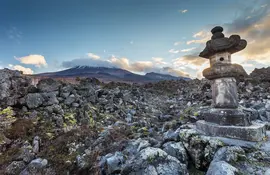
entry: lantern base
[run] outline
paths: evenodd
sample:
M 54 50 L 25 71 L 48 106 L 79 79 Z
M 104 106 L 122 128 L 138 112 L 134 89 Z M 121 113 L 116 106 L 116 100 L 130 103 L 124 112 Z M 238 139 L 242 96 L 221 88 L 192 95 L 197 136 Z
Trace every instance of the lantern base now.
M 242 126 L 247 126 L 251 125 L 250 117 L 245 115 L 245 114 L 242 110 L 238 108 L 234 109 L 222 108 L 214 108 L 207 111 L 202 114 L 203 118 L 206 122 L 210 122 L 215 123 L 221 125 L 225 125 Z
M 202 120 L 200 120 L 196 122 L 196 126 L 198 131 L 206 135 L 213 136 L 230 138 L 243 140 L 250 141 L 262 141 L 265 136 L 266 138 L 266 133 L 265 124 L 259 123 L 253 123 L 249 126 L 224 126 Z

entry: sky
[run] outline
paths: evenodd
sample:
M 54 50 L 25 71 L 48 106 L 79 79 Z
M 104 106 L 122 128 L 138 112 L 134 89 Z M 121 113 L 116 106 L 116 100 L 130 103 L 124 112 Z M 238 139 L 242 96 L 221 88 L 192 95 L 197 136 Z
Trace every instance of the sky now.
M 116 67 L 125 69 L 135 73 L 144 74 L 148 72 L 155 72 L 169 74 L 177 76 L 187 76 L 193 78 L 202 78 L 201 72 L 204 68 L 209 67 L 209 60 L 197 56 L 203 50 L 205 44 L 211 37 L 210 30 L 216 26 L 222 26 L 227 37 L 232 34 L 238 34 L 249 43 L 246 49 L 232 56 L 232 61 L 242 65 L 249 74 L 253 69 L 270 66 L 270 0 L 169 0 L 47 0 L 0 0 L 0 68 L 5 68 L 20 70 L 27 74 L 57 71 L 80 65 L 107 67 Z

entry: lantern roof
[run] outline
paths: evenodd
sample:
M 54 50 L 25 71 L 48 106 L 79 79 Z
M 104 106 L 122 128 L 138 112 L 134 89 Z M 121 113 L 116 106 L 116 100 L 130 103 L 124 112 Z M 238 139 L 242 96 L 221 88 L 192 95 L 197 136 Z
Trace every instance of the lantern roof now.
M 224 36 L 223 32 L 223 28 L 219 26 L 215 26 L 211 31 L 212 35 L 211 40 L 207 41 L 205 49 L 199 54 L 199 56 L 205 58 L 209 59 L 209 58 L 217 53 L 222 52 L 228 52 L 231 54 L 238 52 L 244 49 L 247 45 L 247 41 L 243 39 L 241 39 L 239 35 L 231 35 L 229 38 Z

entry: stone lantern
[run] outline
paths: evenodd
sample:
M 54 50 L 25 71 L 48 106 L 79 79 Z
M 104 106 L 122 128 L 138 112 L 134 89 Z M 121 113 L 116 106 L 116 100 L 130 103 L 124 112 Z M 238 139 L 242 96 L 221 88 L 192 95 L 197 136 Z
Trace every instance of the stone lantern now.
M 211 40 L 207 41 L 205 49 L 201 52 L 199 56 L 210 60 L 210 68 L 205 69 L 203 72 L 203 76 L 212 81 L 212 88 L 213 108 L 203 114 L 204 120 L 197 121 L 196 125 L 198 130 L 206 135 L 232 138 L 250 141 L 261 141 L 265 135 L 266 132 L 263 124 L 251 122 L 249 117 L 245 115 L 238 105 L 238 98 L 236 81 L 236 77 L 246 75 L 245 71 L 241 65 L 231 63 L 231 55 L 245 48 L 247 44 L 246 40 L 241 39 L 239 35 L 233 35 L 228 38 L 224 36 L 222 27 L 218 26 L 211 30 L 212 34 Z

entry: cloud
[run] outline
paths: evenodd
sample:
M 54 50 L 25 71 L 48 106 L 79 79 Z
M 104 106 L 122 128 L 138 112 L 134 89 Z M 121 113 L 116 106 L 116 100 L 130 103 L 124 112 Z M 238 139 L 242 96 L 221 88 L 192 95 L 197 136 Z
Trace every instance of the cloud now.
M 159 57 L 152 57 L 152 61 L 142 61 L 130 62 L 129 58 L 121 57 L 119 58 L 113 55 L 112 56 L 107 59 L 108 60 L 100 59 L 96 60 L 87 58 L 80 58 L 69 61 L 64 61 L 61 65 L 65 68 L 69 68 L 77 66 L 82 66 L 103 67 L 115 67 L 127 70 L 132 72 L 139 73 L 157 72 L 158 73 L 169 74 L 177 76 L 184 76 L 188 78 L 189 74 L 183 71 L 169 67 L 170 66 L 163 67 L 169 63 L 163 62 L 163 58 Z
M 170 48 L 169 53 L 173 53 L 174 54 L 179 53 L 179 50 L 171 49 Z
M 179 41 L 177 42 L 175 42 L 174 45 L 176 46 L 182 44 L 184 42 Z
M 247 60 L 255 60 L 258 62 L 266 64 L 270 64 L 270 38 L 269 40 L 270 34 L 270 17 L 269 15 L 270 11 L 270 7 L 264 4 L 259 8 L 254 10 L 250 7 L 246 7 L 246 11 L 244 11 L 234 20 L 230 23 L 224 24 L 226 30 L 228 35 L 235 34 L 235 33 L 239 34 L 242 38 L 247 40 L 248 44 L 246 48 L 242 51 L 236 54 L 242 56 Z M 251 17 L 247 19 L 246 16 L 250 16 Z
M 16 57 L 14 58 L 24 64 L 33 65 L 37 66 L 35 67 L 47 66 L 46 60 L 45 60 L 44 56 L 40 55 L 29 55 L 27 56 L 18 58 Z
M 207 32 L 203 30 L 201 31 L 200 31 L 194 34 L 193 37 L 196 38 L 198 37 L 201 38 L 209 37 L 210 33 L 211 32 Z
M 205 43 L 209 40 L 211 39 L 211 33 L 209 32 L 207 32 L 203 30 L 204 31 L 199 31 L 199 32 L 194 34 L 193 37 L 196 38 L 198 39 L 196 39 L 187 41 L 186 43 L 187 45 L 194 44 L 200 44 Z
M 171 75 L 185 77 L 189 77 L 191 76 L 187 73 L 181 70 L 176 69 L 169 67 L 164 67 L 161 69 L 166 75 L 166 73 Z
M 181 50 L 181 52 L 189 52 L 197 48 L 193 47 L 192 48 L 184 49 Z
M 90 58 L 95 59 L 99 59 L 101 57 L 92 53 L 87 53 L 87 56 Z
M 264 4 L 262 5 L 256 4 L 256 6 L 252 6 L 248 7 L 241 6 L 242 11 L 238 11 L 239 15 L 235 19 L 228 23 L 222 24 L 220 25 L 224 27 L 224 33 L 226 37 L 228 37 L 233 34 L 237 34 L 248 41 L 248 45 L 244 50 L 237 53 L 232 56 L 232 62 L 235 63 L 241 64 L 247 71 L 249 73 L 256 67 L 262 67 L 269 66 L 270 62 L 270 40 L 268 39 L 270 35 L 270 7 Z M 201 73 L 204 68 L 209 67 L 208 60 L 197 57 L 198 53 L 195 52 L 173 60 L 175 65 L 193 69 L 197 71 L 197 77 L 202 77 Z M 211 39 L 211 33 L 205 31 L 210 31 L 215 25 L 211 26 L 192 35 L 194 39 L 186 42 L 186 44 L 199 44 L 204 47 L 206 42 Z M 199 53 L 204 48 L 200 48 L 201 50 L 196 49 Z
M 160 65 L 167 65 L 168 63 L 163 61 L 163 58 L 159 57 L 152 57 L 152 61 L 153 60 L 155 64 Z
M 154 66 L 154 64 L 150 61 L 138 61 L 133 63 L 129 63 L 131 62 L 126 58 L 117 58 L 114 56 L 112 56 L 111 59 L 109 59 L 110 62 L 117 67 L 127 70 L 135 72 L 147 72 L 153 68 Z
M 22 71 L 24 75 L 25 74 L 33 74 L 34 72 L 32 69 L 23 67 L 24 66 L 18 65 L 13 65 L 9 64 L 9 67 L 14 70 Z
M 66 61 L 62 62 L 62 67 L 67 68 L 69 68 L 77 66 L 84 66 L 101 67 L 113 67 L 113 66 L 109 61 L 105 60 L 98 59 L 82 58 L 77 58 L 79 59 L 74 59 L 70 61 Z
M 189 11 L 186 9 L 182 10 L 179 10 L 180 13 L 187 13 Z
M 130 44 L 133 44 L 135 42 L 131 41 L 130 40 Z
M 184 56 L 173 60 L 173 64 L 177 66 L 184 66 L 189 67 L 193 69 L 196 69 L 206 62 L 209 62 L 209 60 L 202 58 L 198 56 L 200 54 L 198 53 L 194 53 L 189 55 L 184 55 Z

